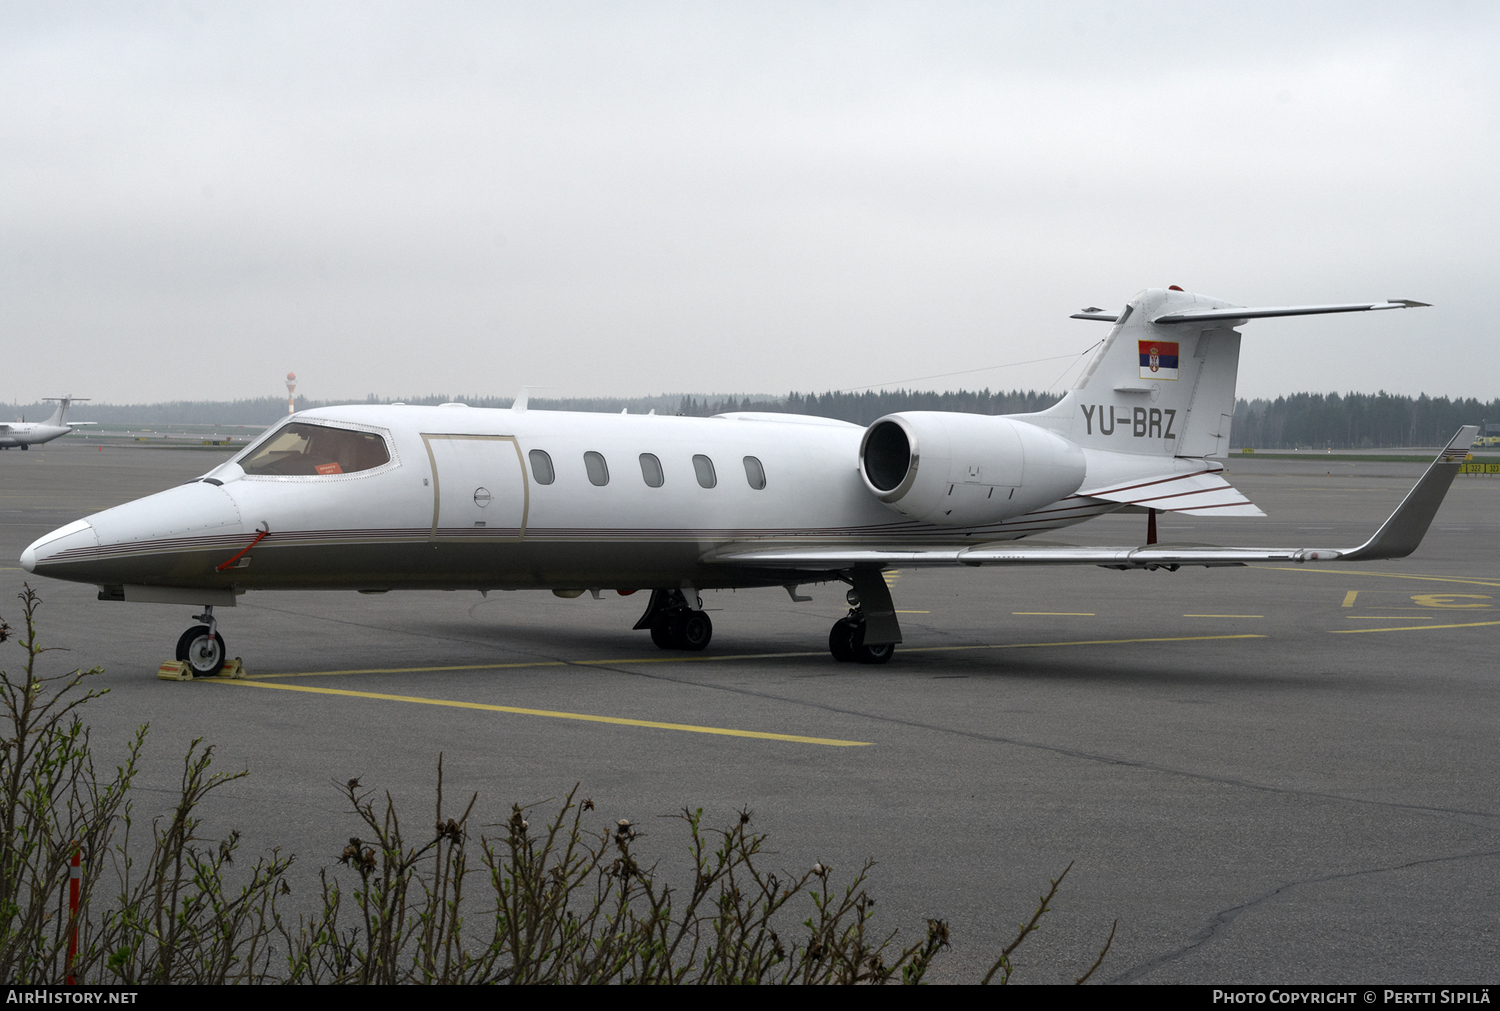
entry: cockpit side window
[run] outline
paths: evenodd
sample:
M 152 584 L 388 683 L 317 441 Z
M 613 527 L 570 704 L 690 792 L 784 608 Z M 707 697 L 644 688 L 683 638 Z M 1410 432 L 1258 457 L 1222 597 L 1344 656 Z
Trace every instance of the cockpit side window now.
M 377 434 L 300 422 L 295 422 L 282 427 L 239 465 L 246 475 L 284 476 L 349 474 L 373 469 L 390 462 L 390 456 L 385 440 Z

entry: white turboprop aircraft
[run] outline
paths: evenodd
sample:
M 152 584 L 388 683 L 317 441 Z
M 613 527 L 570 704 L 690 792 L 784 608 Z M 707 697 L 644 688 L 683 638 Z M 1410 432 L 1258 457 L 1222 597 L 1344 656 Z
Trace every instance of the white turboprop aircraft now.
M 23 450 L 29 449 L 30 445 L 44 443 L 67 434 L 77 427 L 92 426 L 95 422 L 66 422 L 65 417 L 72 403 L 89 399 L 68 397 L 43 399 L 58 401 L 58 406 L 51 418 L 44 422 L 24 422 L 0 423 L 0 449 L 9 449 L 17 446 Z
M 1384 526 L 1354 548 L 1171 547 L 1154 543 L 1155 510 L 1198 515 L 1264 515 L 1221 476 L 1234 406 L 1240 334 L 1232 328 L 1251 318 L 1405 308 L 1423 303 L 1394 302 L 1247 309 L 1173 288 L 1142 291 L 1116 316 L 1093 308 L 1077 315 L 1115 324 L 1076 384 L 1057 405 L 1039 413 L 1007 416 L 902 411 L 865 427 L 807 416 L 741 413 L 702 418 L 527 411 L 524 393 L 512 408 L 353 406 L 302 411 L 199 480 L 74 521 L 36 541 L 20 557 L 28 572 L 100 585 L 100 599 L 205 605 L 176 650 L 199 676 L 218 673 L 226 653 L 212 610 L 247 590 L 548 589 L 561 596 L 653 590 L 639 623 L 661 648 L 703 649 L 713 632 L 699 589 L 783 585 L 795 600 L 799 584 L 846 581 L 851 611 L 830 630 L 830 651 L 840 660 L 885 663 L 902 637 L 882 570 L 888 566 L 1086 564 L 1121 569 L 1397 558 L 1416 549 L 1465 455 L 1475 429 L 1461 429 Z M 1024 539 L 1123 509 L 1150 513 L 1145 545 L 1082 547 L 1034 543 Z

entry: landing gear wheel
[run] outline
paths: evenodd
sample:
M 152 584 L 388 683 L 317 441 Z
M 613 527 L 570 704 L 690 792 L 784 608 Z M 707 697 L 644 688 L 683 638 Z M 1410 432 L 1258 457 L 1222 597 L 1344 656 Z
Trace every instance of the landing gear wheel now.
M 658 615 L 653 618 L 649 627 L 652 641 L 658 648 L 666 650 L 675 648 L 672 638 L 670 627 L 670 616 L 664 613 Z
M 210 629 L 206 626 L 201 625 L 190 628 L 182 634 L 177 643 L 175 653 L 175 659 L 179 661 L 186 661 L 188 657 L 188 650 L 192 642 L 199 637 L 210 633 Z
M 216 632 L 211 632 L 207 626 L 199 626 L 186 632 L 182 640 L 187 642 L 184 659 L 188 664 L 195 677 L 211 677 L 219 674 L 224 666 L 226 658 L 226 650 L 223 638 Z
M 712 635 L 712 624 L 706 612 L 694 610 L 680 613 L 672 617 L 670 624 L 670 632 L 671 640 L 675 648 L 691 651 L 701 651 L 708 645 Z
M 894 654 L 895 646 L 891 644 L 866 645 L 863 641 L 863 627 L 855 638 L 858 640 L 853 650 L 853 660 L 863 664 L 883 664 L 888 662 Z
M 860 627 L 846 618 L 840 620 L 833 625 L 829 635 L 829 650 L 836 661 L 845 662 L 852 662 L 855 658 L 853 639 Z

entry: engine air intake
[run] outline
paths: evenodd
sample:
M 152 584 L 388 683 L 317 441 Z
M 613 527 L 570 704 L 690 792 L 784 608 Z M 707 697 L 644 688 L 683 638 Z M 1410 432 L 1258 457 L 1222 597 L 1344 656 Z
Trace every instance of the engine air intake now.
M 867 437 L 862 460 L 867 478 L 874 487 L 883 492 L 888 492 L 898 487 L 906 477 L 911 463 L 911 447 L 906 433 L 902 426 L 893 421 L 881 421 L 874 426 Z

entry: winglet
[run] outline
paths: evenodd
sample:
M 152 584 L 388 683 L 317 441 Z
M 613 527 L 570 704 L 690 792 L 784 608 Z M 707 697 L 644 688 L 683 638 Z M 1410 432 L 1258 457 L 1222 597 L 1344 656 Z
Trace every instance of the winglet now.
M 1478 430 L 1478 426 L 1463 426 L 1434 461 L 1392 515 L 1366 543 L 1349 552 L 1340 552 L 1340 561 L 1358 561 L 1405 557 L 1414 551 L 1421 542 L 1459 469 Z

